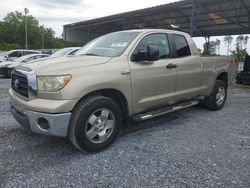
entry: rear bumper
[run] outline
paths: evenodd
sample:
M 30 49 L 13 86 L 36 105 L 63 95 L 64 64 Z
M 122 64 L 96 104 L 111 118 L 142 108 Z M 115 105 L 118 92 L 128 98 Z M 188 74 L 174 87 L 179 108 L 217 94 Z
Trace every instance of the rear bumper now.
M 49 135 L 53 136 L 66 137 L 67 135 L 71 113 L 67 113 L 51 114 L 32 111 L 25 109 L 20 106 L 13 103 L 10 104 L 10 109 L 13 116 L 17 121 L 21 125 L 25 128 L 30 130 L 33 132 L 40 134 Z M 46 122 L 47 126 L 46 125 L 44 129 L 44 124 L 40 123 L 42 122 Z

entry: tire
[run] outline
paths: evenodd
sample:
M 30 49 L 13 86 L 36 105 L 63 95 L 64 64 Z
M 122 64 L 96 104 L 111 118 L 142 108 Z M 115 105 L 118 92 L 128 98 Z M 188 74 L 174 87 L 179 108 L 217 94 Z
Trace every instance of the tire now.
M 205 98 L 204 103 L 207 108 L 211 110 L 218 110 L 222 109 L 226 101 L 227 97 L 227 85 L 224 81 L 218 80 L 217 80 L 215 84 L 212 92 L 210 96 Z
M 121 110 L 119 106 L 115 101 L 110 98 L 102 96 L 91 96 L 79 102 L 74 109 L 72 113 L 72 118 L 71 116 L 69 131 L 68 136 L 70 140 L 76 147 L 82 151 L 84 150 L 90 152 L 97 152 L 107 148 L 112 144 L 117 137 L 122 123 L 122 114 Z

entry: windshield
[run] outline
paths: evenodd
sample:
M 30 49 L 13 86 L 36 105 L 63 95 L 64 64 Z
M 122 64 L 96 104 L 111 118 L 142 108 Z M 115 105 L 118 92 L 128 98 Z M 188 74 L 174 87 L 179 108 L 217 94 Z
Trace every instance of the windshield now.
M 2 53 L 1 52 L 0 56 L 3 57 L 8 55 L 13 51 L 10 51 Z
M 65 56 L 68 52 L 72 50 L 71 48 L 65 48 L 60 50 L 59 50 L 52 54 L 50 57 L 56 57 Z
M 29 55 L 27 56 L 23 56 L 16 59 L 10 61 L 16 62 L 20 62 L 32 56 Z
M 117 57 L 121 55 L 126 49 L 128 46 L 134 39 L 139 33 L 140 32 L 115 32 L 117 33 L 113 33 L 102 36 L 88 43 L 80 49 L 77 53 L 79 55 L 91 55 L 96 56 L 113 57 Z

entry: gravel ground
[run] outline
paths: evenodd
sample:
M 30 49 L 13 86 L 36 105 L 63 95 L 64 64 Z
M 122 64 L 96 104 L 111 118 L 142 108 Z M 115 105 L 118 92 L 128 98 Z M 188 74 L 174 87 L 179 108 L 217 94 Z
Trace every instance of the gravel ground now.
M 234 187 L 250 187 L 250 88 L 235 87 L 229 91 L 228 100 L 223 110 L 216 112 L 209 111 L 199 106 L 176 112 L 166 116 L 140 123 L 131 123 L 129 127 L 123 128 L 117 141 L 108 149 L 102 152 L 95 154 L 82 153 L 75 149 L 67 139 L 36 135 L 21 128 L 11 115 L 8 108 L 9 103 L 7 92 L 10 82 L 6 79 L 0 79 L 0 187 L 116 187 Z

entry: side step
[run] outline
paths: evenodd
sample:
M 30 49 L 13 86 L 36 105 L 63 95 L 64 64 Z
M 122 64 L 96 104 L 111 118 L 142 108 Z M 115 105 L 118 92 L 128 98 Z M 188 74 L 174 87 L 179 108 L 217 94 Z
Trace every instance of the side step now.
M 172 112 L 187 108 L 193 106 L 194 106 L 200 103 L 199 100 L 194 100 L 196 101 L 191 101 L 178 104 L 173 106 L 167 107 L 153 111 L 142 114 L 135 115 L 135 116 L 131 118 L 135 121 L 141 121 L 145 120 L 162 115 Z

